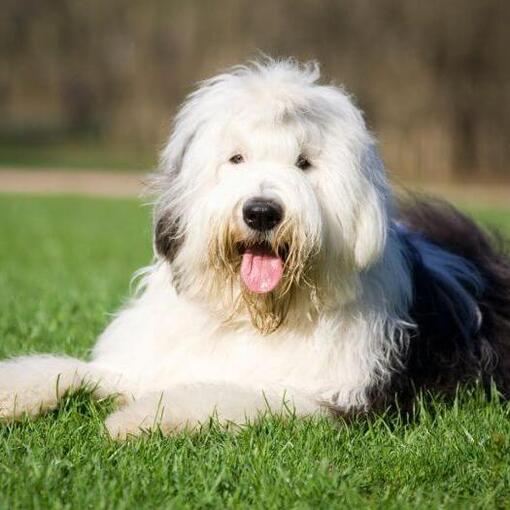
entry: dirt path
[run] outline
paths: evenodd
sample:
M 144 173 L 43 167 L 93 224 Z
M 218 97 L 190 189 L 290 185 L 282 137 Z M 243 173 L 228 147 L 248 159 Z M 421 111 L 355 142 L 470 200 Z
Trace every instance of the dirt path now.
M 100 196 L 125 197 L 132 197 L 139 196 L 144 187 L 143 180 L 145 176 L 142 174 L 121 172 L 65 170 L 35 169 L 22 169 L 0 168 L 0 192 L 56 194 L 76 194 Z
M 405 188 L 438 197 L 463 205 L 475 204 L 476 206 L 495 207 L 510 208 L 510 182 L 508 183 L 467 183 L 463 184 L 443 183 L 407 184 Z
M 67 170 L 7 168 L 0 168 L 0 192 L 59 194 L 78 194 L 98 196 L 127 197 L 137 197 L 143 192 L 145 175 L 139 173 L 121 172 Z M 442 197 L 463 204 L 475 203 L 480 205 L 510 208 L 510 184 L 481 184 L 470 183 L 465 185 L 441 184 L 426 184 L 418 187 L 422 191 Z M 411 185 L 410 189 L 417 187 Z

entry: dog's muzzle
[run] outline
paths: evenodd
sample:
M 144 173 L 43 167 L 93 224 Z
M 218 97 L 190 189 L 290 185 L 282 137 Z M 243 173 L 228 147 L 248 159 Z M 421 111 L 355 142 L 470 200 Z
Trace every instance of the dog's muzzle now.
M 242 260 L 240 272 L 241 278 L 248 290 L 253 293 L 262 294 L 270 292 L 276 288 L 282 279 L 283 273 L 284 261 L 280 253 L 275 252 L 269 243 L 265 241 L 251 244 L 242 248 Z M 274 229 L 283 220 L 283 209 L 276 201 L 260 197 L 255 197 L 247 200 L 244 204 L 242 209 L 243 221 L 251 230 L 260 233 L 267 233 Z

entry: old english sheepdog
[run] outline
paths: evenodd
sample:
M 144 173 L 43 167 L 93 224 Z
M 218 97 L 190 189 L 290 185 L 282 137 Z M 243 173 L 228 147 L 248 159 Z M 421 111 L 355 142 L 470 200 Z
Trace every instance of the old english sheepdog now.
M 358 108 L 341 88 L 318 83 L 318 65 L 269 60 L 235 68 L 202 83 L 187 99 L 176 118 L 172 134 L 162 154 L 160 171 L 154 180 L 157 194 L 154 210 L 154 263 L 145 270 L 138 294 L 117 315 L 98 340 L 89 362 L 51 354 L 22 357 L 0 362 L 0 415 L 5 421 L 54 409 L 62 395 L 86 384 L 97 398 L 115 394 L 120 407 L 105 420 L 110 436 L 122 439 L 157 427 L 165 433 L 197 427 L 215 417 L 221 424 L 242 426 L 267 411 L 300 416 L 323 414 L 334 416 L 378 411 L 396 403 L 402 408 L 411 405 L 417 391 L 424 389 L 451 395 L 460 383 L 478 382 L 496 388 L 504 396 L 510 395 L 510 264 L 491 237 L 453 207 L 434 201 L 410 201 L 396 207 L 379 152 Z

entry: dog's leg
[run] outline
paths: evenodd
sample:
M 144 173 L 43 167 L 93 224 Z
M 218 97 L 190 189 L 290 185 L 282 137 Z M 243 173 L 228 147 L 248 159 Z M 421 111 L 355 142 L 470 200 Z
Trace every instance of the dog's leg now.
M 98 399 L 118 392 L 117 385 L 119 377 L 97 369 L 94 365 L 77 359 L 47 355 L 36 355 L 17 358 L 0 362 L 0 419 L 17 419 L 25 415 L 34 416 L 55 408 L 59 400 L 65 393 L 86 385 Z
M 266 412 L 300 416 L 307 416 L 326 411 L 313 397 L 294 391 L 269 389 L 267 390 L 248 388 L 226 383 L 203 383 L 174 386 L 165 391 L 148 394 L 109 416 L 106 421 L 106 427 L 110 436 L 115 439 L 123 440 L 130 436 L 135 436 L 158 428 L 166 434 L 186 429 L 191 430 L 198 428 L 202 424 L 207 424 L 210 418 L 214 417 L 223 426 L 246 424 Z

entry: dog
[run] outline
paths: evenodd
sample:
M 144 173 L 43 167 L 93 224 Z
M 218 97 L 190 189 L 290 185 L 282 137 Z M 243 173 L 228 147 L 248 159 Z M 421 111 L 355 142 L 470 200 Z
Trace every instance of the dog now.
M 439 201 L 414 199 L 396 203 L 377 146 L 354 102 L 341 87 L 319 83 L 319 67 L 314 63 L 267 59 L 234 68 L 200 84 L 181 107 L 152 185 L 156 194 L 154 205 L 154 263 L 143 271 L 139 290 L 100 336 L 89 361 L 51 355 L 33 355 L 0 362 L 0 417 L 10 420 L 55 409 L 62 395 L 86 385 L 97 399 L 115 395 L 120 407 L 105 420 L 110 437 L 122 440 L 157 428 L 167 434 L 208 424 L 212 417 L 225 427 L 245 425 L 267 412 L 305 416 L 349 416 L 380 411 L 396 403 L 403 408 L 410 407 L 417 393 L 424 390 L 452 396 L 460 384 L 480 383 L 495 388 L 506 398 L 510 392 L 510 262 L 489 235 L 453 207 Z

